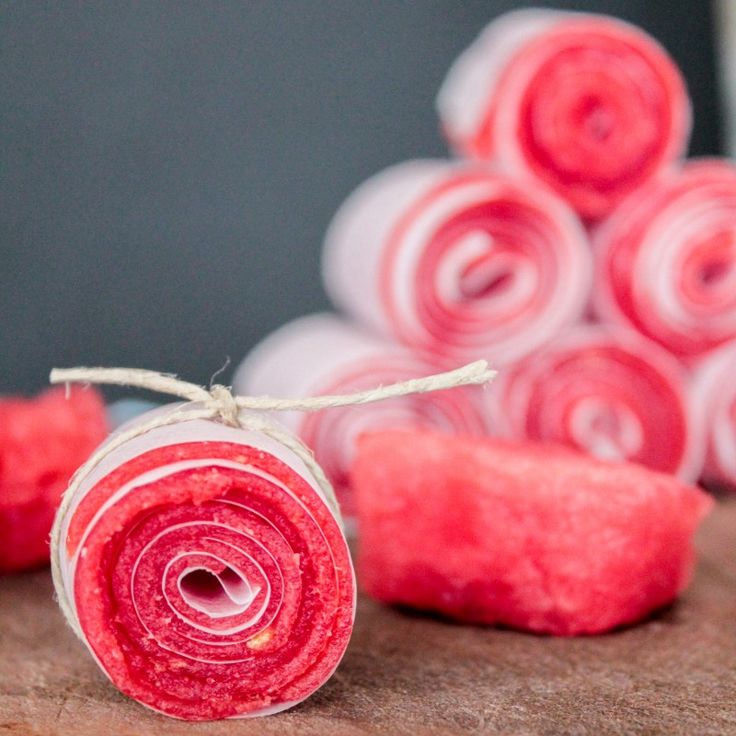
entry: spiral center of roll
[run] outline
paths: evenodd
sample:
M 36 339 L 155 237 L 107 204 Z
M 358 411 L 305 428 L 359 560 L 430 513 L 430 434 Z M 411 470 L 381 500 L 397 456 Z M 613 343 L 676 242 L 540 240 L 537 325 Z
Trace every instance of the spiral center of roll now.
M 624 460 L 635 456 L 641 449 L 644 439 L 641 423 L 637 415 L 627 406 L 618 402 L 602 401 L 594 397 L 589 397 L 577 403 L 573 416 L 572 433 L 577 444 L 599 458 L 609 460 Z
M 703 285 L 708 286 L 715 283 L 724 277 L 728 269 L 728 264 L 721 261 L 714 261 L 716 262 L 706 263 L 701 269 L 700 278 Z
M 188 605 L 201 612 L 214 618 L 236 615 L 246 610 L 257 593 L 246 579 L 230 567 L 226 566 L 219 572 L 215 573 L 206 568 L 200 567 L 187 569 L 179 578 L 178 585 L 181 596 Z
M 657 156 L 665 143 L 667 118 L 658 78 L 646 62 L 632 54 L 622 63 L 618 49 L 610 49 L 604 39 L 597 49 L 591 47 L 586 53 L 585 70 L 582 74 L 579 49 L 575 47 L 563 49 L 538 70 L 527 91 L 522 109 L 526 127 L 522 132 L 522 142 L 529 161 L 563 185 L 578 185 L 586 181 L 602 191 L 631 177 L 639 177 L 647 161 Z M 623 63 L 626 67 L 626 74 L 620 72 Z
M 513 271 L 509 264 L 497 264 L 488 253 L 471 261 L 464 269 L 460 277 L 459 288 L 461 296 L 466 299 L 490 298 L 509 287 L 514 275 Z
M 581 98 L 578 104 L 578 109 L 574 112 L 573 117 L 581 131 L 592 141 L 596 143 L 604 143 L 612 134 L 615 123 L 614 115 L 602 102 L 598 97 L 587 95 Z
M 469 304 L 480 301 L 487 306 L 491 302 L 498 306 L 527 299 L 535 289 L 536 279 L 527 261 L 515 245 L 502 236 L 497 236 L 486 228 L 479 226 L 471 217 L 471 222 L 453 227 L 449 239 L 450 246 L 445 251 L 435 275 L 438 292 L 448 304 Z

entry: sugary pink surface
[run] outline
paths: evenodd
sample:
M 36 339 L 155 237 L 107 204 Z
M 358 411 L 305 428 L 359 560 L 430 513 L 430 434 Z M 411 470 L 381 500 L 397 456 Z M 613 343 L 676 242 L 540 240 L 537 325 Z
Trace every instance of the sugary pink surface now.
M 563 448 L 486 439 L 448 438 L 425 432 L 391 432 L 365 434 L 360 440 L 353 476 L 358 502 L 360 537 L 359 580 L 367 592 L 378 600 L 438 612 L 464 622 L 505 625 L 531 631 L 563 635 L 601 632 L 636 621 L 673 600 L 689 581 L 693 565 L 692 534 L 713 503 L 705 493 L 672 478 L 632 464 L 604 463 Z
M 156 711 L 185 720 L 204 720 L 266 714 L 289 708 L 312 693 L 330 677 L 345 651 L 352 630 L 355 604 L 353 574 L 347 544 L 335 517 L 313 486 L 287 463 L 261 448 L 229 441 L 193 441 L 160 446 L 132 457 L 100 477 L 74 508 L 64 535 L 63 575 L 72 590 L 76 614 L 87 645 L 105 673 L 122 692 Z M 215 430 L 239 438 L 245 432 L 215 425 Z

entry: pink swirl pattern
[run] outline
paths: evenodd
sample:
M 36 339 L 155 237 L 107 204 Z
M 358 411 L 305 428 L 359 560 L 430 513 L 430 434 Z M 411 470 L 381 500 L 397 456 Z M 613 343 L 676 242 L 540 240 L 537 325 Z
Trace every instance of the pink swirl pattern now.
M 607 460 L 636 462 L 655 470 L 677 475 L 684 480 L 695 481 L 702 470 L 704 437 L 702 424 L 689 399 L 687 375 L 678 362 L 658 346 L 629 331 L 593 326 L 581 326 L 518 364 L 500 373 L 488 392 L 490 420 L 496 433 L 507 438 L 559 443 Z
M 659 343 L 686 362 L 692 362 L 719 345 L 736 337 L 736 167 L 722 160 L 695 160 L 651 185 L 622 204 L 600 228 L 594 238 L 598 275 L 593 301 L 595 310 L 602 319 L 627 325 Z
M 71 604 L 73 626 L 109 679 L 126 695 L 163 714 L 190 721 L 262 715 L 278 712 L 303 700 L 328 679 L 343 655 L 352 630 L 355 606 L 355 586 L 352 564 L 340 524 L 312 473 L 295 453 L 263 432 L 229 427 L 212 421 L 192 420 L 150 431 L 115 448 L 83 481 L 61 523 L 60 574 L 65 599 Z

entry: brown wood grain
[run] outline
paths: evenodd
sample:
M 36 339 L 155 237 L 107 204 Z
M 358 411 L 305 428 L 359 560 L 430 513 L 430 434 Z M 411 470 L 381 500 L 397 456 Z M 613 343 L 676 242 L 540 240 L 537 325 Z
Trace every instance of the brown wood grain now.
M 345 658 L 331 682 L 293 711 L 262 719 L 189 725 L 157 715 L 122 696 L 110 685 L 64 623 L 52 599 L 52 586 L 47 572 L 0 578 L 0 733 L 93 735 L 118 734 L 229 734 L 300 734 L 320 736 L 362 734 L 655 734 L 682 735 L 736 734 L 736 501 L 722 501 L 699 533 L 700 560 L 693 584 L 678 603 L 645 623 L 604 636 L 560 640 L 497 629 L 465 627 L 380 606 L 366 599 L 360 601 L 355 633 Z

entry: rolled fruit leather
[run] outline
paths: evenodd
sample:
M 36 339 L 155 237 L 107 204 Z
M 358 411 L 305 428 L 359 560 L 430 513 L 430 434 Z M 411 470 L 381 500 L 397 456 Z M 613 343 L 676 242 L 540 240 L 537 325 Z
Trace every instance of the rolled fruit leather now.
M 185 421 L 145 432 L 111 451 L 83 480 L 59 517 L 56 580 L 60 603 L 74 629 L 109 679 L 125 694 L 156 711 L 181 719 L 198 720 L 264 715 L 290 708 L 311 694 L 329 678 L 344 654 L 352 629 L 355 609 L 355 576 L 334 497 L 300 455 L 280 441 L 284 431 L 260 417 L 246 430 L 207 420 Z M 135 419 L 118 432 L 141 426 L 173 409 L 171 404 Z
M 736 338 L 736 167 L 731 162 L 715 159 L 696 159 L 654 182 L 621 204 L 611 216 L 599 226 L 593 237 L 597 266 L 596 288 L 593 295 L 593 307 L 599 319 L 631 327 L 660 344 L 686 364 L 692 366 L 716 347 Z
M 609 16 L 536 9 L 510 12 L 494 20 L 452 66 L 438 95 L 437 106 L 445 134 L 455 151 L 474 160 L 491 161 L 507 171 L 541 181 L 558 193 L 589 223 L 605 217 L 621 200 L 678 161 L 685 154 L 691 128 L 691 108 L 683 78 L 672 59 L 656 40 L 637 27 Z
M 589 297 L 592 273 L 591 253 L 587 236 L 575 213 L 546 188 L 529 181 L 522 182 L 474 163 L 421 160 L 403 163 L 383 171 L 362 184 L 339 209 L 328 230 L 323 257 L 323 272 L 326 288 L 334 303 L 356 321 L 415 350 L 430 352 L 453 361 L 487 359 L 494 368 L 511 363 L 548 341 L 580 317 Z
M 490 422 L 496 434 L 509 439 L 553 442 L 569 446 L 605 460 L 637 462 L 654 470 L 672 474 L 691 482 L 697 480 L 702 470 L 705 441 L 705 429 L 701 413 L 691 400 L 689 375 L 676 359 L 655 343 L 640 336 L 633 331 L 608 325 L 581 325 L 500 374 L 486 394 Z

